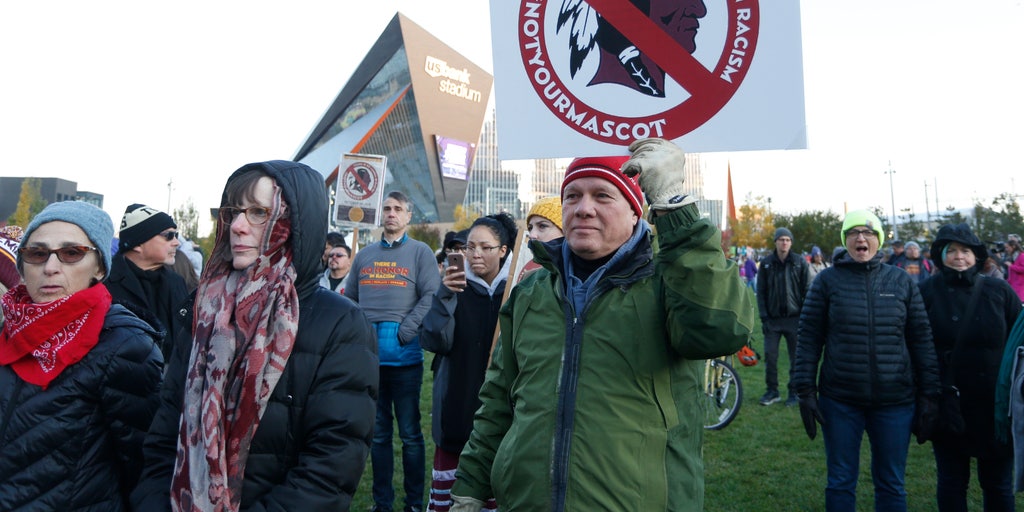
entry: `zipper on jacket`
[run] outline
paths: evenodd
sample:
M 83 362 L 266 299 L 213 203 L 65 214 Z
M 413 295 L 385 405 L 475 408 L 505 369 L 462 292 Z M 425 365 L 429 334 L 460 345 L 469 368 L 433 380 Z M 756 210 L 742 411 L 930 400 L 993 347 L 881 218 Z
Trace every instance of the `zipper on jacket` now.
M 870 271 L 865 274 L 865 278 L 867 286 L 867 315 L 869 323 L 868 328 L 869 367 L 868 367 L 870 387 L 870 401 L 872 404 L 876 403 L 878 396 L 877 353 L 875 325 L 874 302 L 875 295 L 872 284 L 873 283 L 872 272 Z
M 574 429 L 574 415 L 580 353 L 581 334 L 579 329 L 580 323 L 570 302 L 565 302 L 568 306 L 566 313 L 567 339 L 563 357 L 558 396 L 552 455 L 552 511 L 557 512 L 564 510 L 568 483 L 568 473 L 572 434 Z

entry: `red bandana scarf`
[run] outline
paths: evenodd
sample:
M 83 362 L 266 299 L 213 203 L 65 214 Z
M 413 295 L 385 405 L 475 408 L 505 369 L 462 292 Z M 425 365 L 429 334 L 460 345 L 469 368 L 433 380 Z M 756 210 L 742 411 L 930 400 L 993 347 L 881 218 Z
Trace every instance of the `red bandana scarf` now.
M 250 445 L 270 397 L 283 372 L 293 347 L 299 314 L 298 296 L 294 284 L 296 274 L 292 263 L 292 250 L 289 244 L 290 224 L 281 201 L 280 190 L 276 186 L 271 222 L 262 244 L 265 249 L 252 266 L 240 271 L 234 270 L 229 259 L 219 256 L 228 242 L 227 225 L 220 226 L 217 243 L 198 290 L 193 330 L 194 339 L 186 381 L 176 460 L 171 492 L 172 510 L 179 511 L 230 512 L 240 509 L 242 483 Z
M 48 303 L 33 303 L 25 285 L 14 287 L 0 299 L 5 319 L 3 330 L 0 334 L 0 365 L 10 366 L 21 379 L 44 389 L 66 368 L 81 360 L 98 342 L 105 316 L 111 305 L 111 296 L 104 285 L 98 284 Z

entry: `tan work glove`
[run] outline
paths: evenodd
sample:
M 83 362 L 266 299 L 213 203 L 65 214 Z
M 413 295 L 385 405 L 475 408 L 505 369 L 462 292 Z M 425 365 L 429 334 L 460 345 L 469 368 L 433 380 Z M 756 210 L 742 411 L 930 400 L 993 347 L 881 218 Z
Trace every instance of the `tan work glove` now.
M 483 509 L 484 502 L 475 498 L 459 496 L 452 494 L 453 505 L 449 509 L 450 512 L 479 512 Z
M 685 154 L 682 149 L 670 141 L 659 138 L 648 138 L 635 141 L 628 147 L 632 157 L 624 163 L 620 170 L 627 176 L 639 175 L 638 182 L 647 199 L 652 215 L 657 211 L 673 210 L 697 201 L 696 197 L 686 195 L 683 186 L 684 180 Z

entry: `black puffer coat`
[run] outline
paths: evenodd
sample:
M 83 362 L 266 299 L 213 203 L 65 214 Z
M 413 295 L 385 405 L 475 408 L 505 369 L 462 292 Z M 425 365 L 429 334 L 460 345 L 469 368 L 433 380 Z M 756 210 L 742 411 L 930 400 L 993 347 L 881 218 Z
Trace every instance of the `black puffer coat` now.
M 128 509 L 128 496 L 141 469 L 143 438 L 157 408 L 163 361 L 158 347 L 159 335 L 147 324 L 116 303 L 107 313 L 99 341 L 83 359 L 65 369 L 46 389 L 24 382 L 9 366 L 0 366 L 0 510 L 117 512 Z
M 327 227 L 327 199 L 322 176 L 303 165 L 281 160 L 243 166 L 228 179 L 260 169 L 275 180 L 290 211 L 292 247 L 300 309 L 295 345 L 252 440 L 242 486 L 241 509 L 251 511 L 295 511 L 308 512 L 348 510 L 368 456 L 375 415 L 379 374 L 374 331 L 359 307 L 347 298 L 319 286 Z M 187 330 L 176 339 L 159 410 L 145 442 L 145 470 L 131 501 L 138 511 L 170 511 L 169 493 L 174 469 L 185 380 L 192 342 L 191 333 Z M 191 326 L 192 311 L 189 307 L 183 325 Z
M 859 407 L 887 406 L 913 403 L 918 394 L 935 395 L 939 393 L 938 367 L 928 320 L 916 282 L 903 270 L 881 263 L 881 252 L 866 263 L 857 262 L 844 250 L 834 259 L 834 266 L 822 271 L 813 282 L 800 316 L 797 352 L 792 381 L 799 393 L 816 389 L 824 396 Z
M 942 226 L 932 246 L 933 260 L 939 272 L 921 284 L 922 294 L 930 319 L 940 366 L 940 375 L 947 376 L 957 338 L 962 328 L 965 334 L 963 351 L 956 359 L 955 372 L 950 376 L 953 384 L 960 390 L 961 410 L 967 429 L 961 436 L 939 430 L 932 442 L 959 448 L 966 456 L 989 457 L 997 455 L 1009 455 L 1009 446 L 996 442 L 994 420 L 996 382 L 1007 337 L 1021 309 L 1021 302 L 1011 287 L 1003 279 L 987 277 L 981 274 L 987 252 L 984 245 L 965 224 Z M 976 265 L 962 272 L 945 266 L 941 251 L 952 242 L 957 242 L 970 248 L 976 254 Z M 971 319 L 964 319 L 974 284 L 980 280 L 981 296 Z

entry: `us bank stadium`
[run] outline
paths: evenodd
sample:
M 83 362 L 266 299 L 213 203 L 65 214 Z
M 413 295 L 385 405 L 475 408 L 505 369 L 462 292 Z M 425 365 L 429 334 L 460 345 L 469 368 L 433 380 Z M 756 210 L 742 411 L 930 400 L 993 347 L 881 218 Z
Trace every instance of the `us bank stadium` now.
M 413 223 L 452 222 L 455 206 L 464 202 L 493 85 L 493 77 L 400 13 L 391 21 L 294 156 L 294 160 L 304 163 L 321 172 L 330 186 L 334 188 L 342 155 L 349 153 L 384 155 L 387 159 L 387 175 L 383 184 L 385 191 L 400 190 L 413 202 Z

